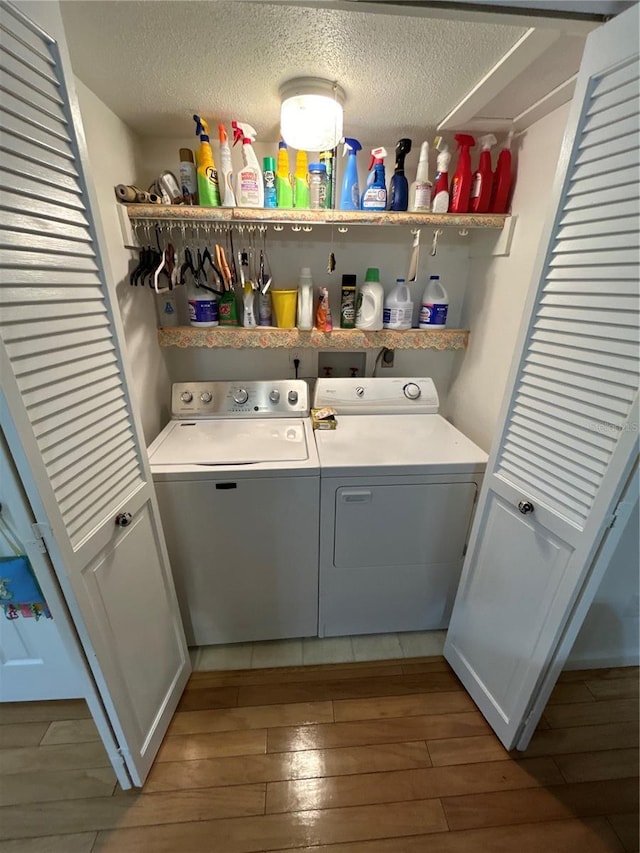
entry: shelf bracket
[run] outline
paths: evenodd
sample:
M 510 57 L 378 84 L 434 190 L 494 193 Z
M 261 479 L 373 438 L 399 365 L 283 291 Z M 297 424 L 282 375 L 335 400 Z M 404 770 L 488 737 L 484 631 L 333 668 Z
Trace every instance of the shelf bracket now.
M 518 215 L 510 215 L 506 220 L 504 227 L 500 232 L 492 232 L 490 236 L 488 232 L 476 233 L 475 238 L 472 242 L 469 254 L 469 258 L 506 257 L 510 255 Z

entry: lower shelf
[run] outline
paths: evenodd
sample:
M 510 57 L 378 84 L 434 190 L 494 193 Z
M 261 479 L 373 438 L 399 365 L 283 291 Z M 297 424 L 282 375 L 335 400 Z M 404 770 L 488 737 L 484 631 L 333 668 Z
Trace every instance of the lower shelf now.
M 336 329 L 330 332 L 308 331 L 270 327 L 243 328 L 239 327 L 222 327 L 200 328 L 187 326 L 183 327 L 164 327 L 158 329 L 159 344 L 163 347 L 176 346 L 182 348 L 196 347 L 261 348 L 298 348 L 350 350 L 385 347 L 391 349 L 427 349 L 441 351 L 466 349 L 470 330 L 457 329 L 391 331 L 393 330 L 371 331 Z

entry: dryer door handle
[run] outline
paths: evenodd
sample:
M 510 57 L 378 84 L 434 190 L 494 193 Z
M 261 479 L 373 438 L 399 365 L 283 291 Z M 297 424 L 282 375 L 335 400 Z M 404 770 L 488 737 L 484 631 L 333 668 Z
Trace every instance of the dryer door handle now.
M 370 502 L 372 499 L 372 491 L 370 490 L 358 489 L 360 490 L 345 490 L 341 492 L 341 498 L 342 502 L 347 503 L 362 502 L 360 503 Z

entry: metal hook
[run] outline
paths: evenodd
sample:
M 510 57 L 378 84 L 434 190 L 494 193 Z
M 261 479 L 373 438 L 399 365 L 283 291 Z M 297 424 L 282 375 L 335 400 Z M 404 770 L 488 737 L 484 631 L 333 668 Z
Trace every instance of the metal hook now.
M 432 247 L 430 254 L 432 256 L 436 256 L 438 239 L 442 233 L 442 229 L 436 229 L 434 232 Z
M 344 226 L 339 226 L 337 229 L 339 233 L 347 233 L 349 229 L 348 227 Z
M 302 230 L 300 225 L 292 225 L 290 229 L 294 232 L 299 232 Z
M 465 237 L 468 236 L 469 232 L 468 229 L 464 228 L 459 230 L 459 234 L 461 237 Z
M 275 232 L 281 232 L 284 230 L 284 226 L 282 225 L 275 225 L 274 224 L 273 229 Z
M 412 228 L 409 233 L 413 236 L 420 233 L 420 229 L 416 228 Z
M 313 230 L 312 226 L 303 226 L 302 229 L 305 232 L 310 232 Z

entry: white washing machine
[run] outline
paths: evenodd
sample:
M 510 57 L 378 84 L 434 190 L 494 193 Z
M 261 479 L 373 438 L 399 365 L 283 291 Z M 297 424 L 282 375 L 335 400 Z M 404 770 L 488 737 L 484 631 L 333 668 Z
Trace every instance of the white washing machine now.
M 150 462 L 187 639 L 191 646 L 317 635 L 318 591 L 319 464 L 309 416 L 309 391 L 305 381 L 288 381 L 232 383 L 216 381 L 173 384 L 171 421 L 149 447 Z
M 321 474 L 319 636 L 330 636 L 446 628 L 457 589 L 473 514 L 486 466 L 487 454 L 438 414 L 439 399 L 431 378 L 320 379 L 316 383 L 314 407 L 330 406 L 337 410 L 337 429 L 315 431 Z

